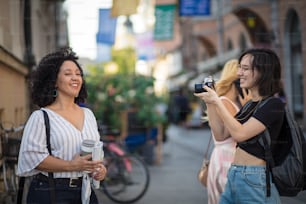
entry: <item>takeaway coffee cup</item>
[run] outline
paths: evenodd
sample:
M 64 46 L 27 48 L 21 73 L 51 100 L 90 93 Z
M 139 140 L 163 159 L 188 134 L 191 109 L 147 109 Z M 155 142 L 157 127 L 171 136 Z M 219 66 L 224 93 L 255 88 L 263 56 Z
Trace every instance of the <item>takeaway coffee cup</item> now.
M 85 140 L 82 142 L 81 149 L 81 156 L 84 156 L 88 154 L 92 154 L 92 152 L 96 142 L 93 140 Z

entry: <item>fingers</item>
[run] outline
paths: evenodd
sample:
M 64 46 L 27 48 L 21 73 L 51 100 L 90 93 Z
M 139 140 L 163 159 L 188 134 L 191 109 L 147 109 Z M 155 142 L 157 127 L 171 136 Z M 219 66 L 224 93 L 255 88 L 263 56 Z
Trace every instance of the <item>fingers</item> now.
M 82 156 L 82 157 L 87 160 L 90 160 L 92 158 L 92 154 L 88 154 L 84 156 Z
M 100 164 L 99 168 L 96 168 L 93 173 L 93 175 L 94 179 L 99 180 L 103 180 L 105 177 L 107 173 L 107 170 L 104 165 Z

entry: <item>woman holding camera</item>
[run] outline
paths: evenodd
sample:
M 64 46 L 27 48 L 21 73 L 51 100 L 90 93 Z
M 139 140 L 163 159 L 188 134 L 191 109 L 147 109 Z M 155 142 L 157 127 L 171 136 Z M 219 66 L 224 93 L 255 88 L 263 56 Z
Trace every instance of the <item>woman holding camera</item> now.
M 18 169 L 17 173 L 19 176 L 32 177 L 27 197 L 27 203 L 50 203 L 50 200 L 56 203 L 82 203 L 82 187 L 88 186 L 86 196 L 90 197 L 90 184 L 83 182 L 83 171 L 91 172 L 94 180 L 104 180 L 106 173 L 106 169 L 101 161 L 91 161 L 91 155 L 80 156 L 82 140 L 88 139 L 96 141 L 100 140 L 95 116 L 90 109 L 78 106 L 78 103 L 84 102 L 87 95 L 82 69 L 77 61 L 78 58 L 70 48 L 66 48 L 53 53 L 48 54 L 42 59 L 33 73 L 31 79 L 31 90 L 32 102 L 37 105 L 40 109 L 33 112 L 29 118 L 25 127 L 21 144 L 18 162 Z M 52 156 L 48 153 L 46 130 L 43 111 L 45 111 L 49 117 L 50 131 L 50 143 Z M 99 203 L 93 191 L 90 198 L 90 203 Z M 53 173 L 54 179 L 50 179 L 55 184 L 50 186 L 48 173 Z
M 228 180 L 224 191 L 221 196 L 220 201 L 221 204 L 240 203 L 248 204 L 255 203 L 275 204 L 280 203 L 280 198 L 277 190 L 271 179 L 266 181 L 266 170 L 265 151 L 259 140 L 265 129 L 269 130 L 272 140 L 276 138 L 281 129 L 284 113 L 284 103 L 278 98 L 272 98 L 263 105 L 259 106 L 265 99 L 272 96 L 280 91 L 281 68 L 278 56 L 272 51 L 268 49 L 257 49 L 246 50 L 239 58 L 239 63 L 238 76 L 240 80 L 240 86 L 248 90 L 251 95 L 251 99 L 250 106 L 244 107 L 234 116 L 228 111 L 215 91 L 206 86 L 203 87 L 208 91 L 206 93 L 194 94 L 204 100 L 211 112 L 222 120 L 226 130 L 237 143 L 234 159 L 227 175 Z M 272 151 L 275 151 L 272 145 Z
M 211 154 L 207 180 L 207 184 L 208 204 L 214 204 L 218 203 L 220 198 L 221 194 L 224 190 L 225 185 L 227 181 L 227 173 L 230 166 L 233 160 L 236 147 L 236 142 L 231 138 L 229 133 L 224 127 L 223 121 L 217 116 L 210 107 L 207 111 L 208 116 L 208 120 L 212 134 L 212 136 L 214 143 L 214 148 Z M 220 79 L 217 82 L 215 86 L 217 93 L 228 112 L 233 116 L 239 111 L 241 107 L 241 103 L 245 103 L 239 94 L 240 87 L 237 83 L 238 60 L 234 59 L 227 61 L 223 68 Z

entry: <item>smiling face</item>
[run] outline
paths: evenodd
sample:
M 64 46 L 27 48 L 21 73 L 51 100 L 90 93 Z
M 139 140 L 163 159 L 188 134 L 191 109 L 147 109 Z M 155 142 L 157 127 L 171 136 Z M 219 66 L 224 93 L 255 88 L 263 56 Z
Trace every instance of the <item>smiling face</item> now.
M 252 66 L 253 56 L 249 54 L 245 54 L 247 55 L 243 56 L 240 62 L 238 72 L 237 71 L 238 76 L 240 79 L 240 86 L 241 88 L 250 89 L 257 87 L 257 81 L 259 73 L 258 72 L 256 69 L 252 69 Z
M 73 61 L 64 61 L 60 68 L 57 78 L 56 85 L 58 93 L 58 95 L 64 95 L 69 96 L 74 98 L 78 96 L 80 90 L 83 82 L 80 69 L 78 67 Z

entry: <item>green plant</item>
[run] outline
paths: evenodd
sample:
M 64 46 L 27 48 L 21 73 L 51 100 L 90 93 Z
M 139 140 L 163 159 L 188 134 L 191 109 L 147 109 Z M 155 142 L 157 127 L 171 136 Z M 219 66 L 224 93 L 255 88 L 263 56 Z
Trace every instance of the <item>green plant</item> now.
M 133 109 L 137 110 L 137 118 L 147 127 L 153 127 L 165 120 L 164 116 L 157 113 L 155 108 L 158 103 L 163 102 L 162 98 L 157 96 L 154 91 L 154 78 L 140 75 L 136 75 L 134 71 L 136 62 L 136 53 L 131 47 L 119 50 L 112 50 L 112 61 L 104 64 L 91 65 L 87 69 L 89 73 L 85 76 L 88 92 L 88 102 L 92 108 L 98 120 L 99 120 L 112 128 L 120 129 L 122 120 L 120 116 L 123 111 Z M 111 64 L 111 73 L 108 69 Z
M 96 115 L 97 119 L 110 126 L 113 128 L 121 128 L 120 114 L 124 111 L 132 108 L 137 110 L 137 118 L 142 121 L 146 127 L 152 127 L 165 120 L 161 115 L 157 113 L 155 108 L 158 103 L 162 102 L 162 98 L 158 97 L 154 92 L 154 77 L 149 77 L 137 75 L 125 75 L 121 74 L 111 75 L 107 75 L 100 70 L 99 67 L 92 67 L 88 69 L 90 74 L 86 76 L 86 82 L 89 94 L 88 101 Z

